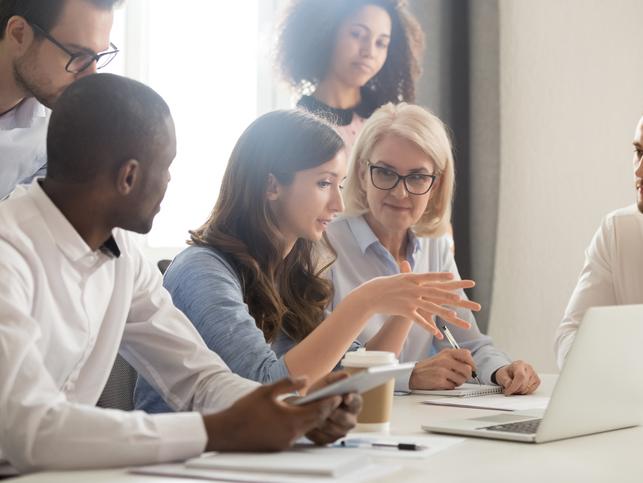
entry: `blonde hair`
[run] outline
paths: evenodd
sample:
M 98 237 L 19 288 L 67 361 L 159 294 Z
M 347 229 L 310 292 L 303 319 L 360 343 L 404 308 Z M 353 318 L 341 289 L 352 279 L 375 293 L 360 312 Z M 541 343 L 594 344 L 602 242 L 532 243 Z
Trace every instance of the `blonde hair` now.
M 389 103 L 378 109 L 366 122 L 352 150 L 348 175 L 343 194 L 347 215 L 359 215 L 369 211 L 366 193 L 359 179 L 360 168 L 366 166 L 377 143 L 387 135 L 395 135 L 413 143 L 433 161 L 438 176 L 425 212 L 413 227 L 414 232 L 420 236 L 438 236 L 447 232 L 450 222 L 452 199 L 454 188 L 454 164 L 451 141 L 445 125 L 438 117 L 422 107 L 402 102 L 396 105 Z

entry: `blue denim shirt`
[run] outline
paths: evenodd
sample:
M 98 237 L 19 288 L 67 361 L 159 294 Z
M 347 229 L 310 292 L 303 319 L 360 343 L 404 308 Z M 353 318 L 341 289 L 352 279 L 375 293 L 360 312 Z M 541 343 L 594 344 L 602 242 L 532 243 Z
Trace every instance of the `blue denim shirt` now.
M 289 375 L 283 356 L 295 345 L 295 341 L 282 333 L 271 343 L 267 342 L 263 333 L 258 327 L 245 302 L 241 281 L 236 271 L 223 254 L 214 248 L 189 246 L 176 257 L 165 273 L 164 285 L 171 295 L 174 303 L 192 322 L 210 349 L 218 354 L 234 372 L 246 378 L 265 383 L 279 380 Z M 160 395 L 139 375 L 134 394 L 134 407 L 153 413 L 172 411 Z M 360 344 L 354 343 L 350 350 L 356 349 Z

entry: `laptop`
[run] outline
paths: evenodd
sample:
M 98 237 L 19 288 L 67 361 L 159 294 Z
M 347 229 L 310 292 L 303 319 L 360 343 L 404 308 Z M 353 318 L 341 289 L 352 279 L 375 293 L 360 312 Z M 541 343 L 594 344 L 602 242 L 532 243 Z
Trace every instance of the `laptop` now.
M 541 443 L 595 433 L 635 426 L 643 424 L 643 360 L 640 349 L 643 344 L 643 305 L 592 307 L 584 316 L 566 361 L 555 386 L 548 406 L 544 412 L 528 411 L 509 413 L 505 412 L 483 417 L 442 421 L 421 426 L 425 431 L 533 443 Z

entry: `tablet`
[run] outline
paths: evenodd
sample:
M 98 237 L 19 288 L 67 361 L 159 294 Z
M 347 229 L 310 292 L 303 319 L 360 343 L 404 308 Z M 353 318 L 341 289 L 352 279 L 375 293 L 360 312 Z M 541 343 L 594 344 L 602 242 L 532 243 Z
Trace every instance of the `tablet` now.
M 362 393 L 387 382 L 391 379 L 400 376 L 409 376 L 415 364 L 413 363 L 376 366 L 367 368 L 346 378 L 324 387 L 293 402 L 294 405 L 303 405 L 326 397 L 351 393 Z

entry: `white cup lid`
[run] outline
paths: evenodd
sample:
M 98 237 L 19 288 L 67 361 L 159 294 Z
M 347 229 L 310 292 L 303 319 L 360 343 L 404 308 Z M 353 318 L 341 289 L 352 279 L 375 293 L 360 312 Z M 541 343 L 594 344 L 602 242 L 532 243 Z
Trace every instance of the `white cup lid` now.
M 383 351 L 371 351 L 363 349 L 359 349 L 355 351 L 347 352 L 341 362 L 342 366 L 349 367 L 369 367 L 377 365 L 396 364 L 398 361 L 393 352 Z

